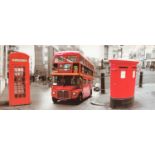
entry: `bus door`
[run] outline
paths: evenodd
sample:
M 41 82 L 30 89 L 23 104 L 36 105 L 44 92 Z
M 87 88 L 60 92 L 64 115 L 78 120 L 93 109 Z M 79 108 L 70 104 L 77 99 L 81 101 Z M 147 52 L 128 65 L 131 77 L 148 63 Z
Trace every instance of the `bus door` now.
M 83 97 L 85 98 L 89 96 L 90 94 L 90 88 L 88 82 L 88 80 L 84 79 L 83 80 Z

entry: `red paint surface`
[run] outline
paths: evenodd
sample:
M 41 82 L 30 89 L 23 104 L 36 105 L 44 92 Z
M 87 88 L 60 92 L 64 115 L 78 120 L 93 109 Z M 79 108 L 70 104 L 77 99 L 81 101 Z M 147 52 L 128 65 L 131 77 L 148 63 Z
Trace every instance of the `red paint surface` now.
M 110 93 L 112 98 L 121 99 L 130 98 L 134 97 L 135 88 L 136 74 L 136 67 L 138 63 L 138 61 L 128 60 L 110 60 Z M 122 72 L 126 72 L 125 73 L 125 79 L 124 77 Z M 132 72 L 135 72 L 135 78 L 133 75 L 134 73 Z M 124 78 L 121 78 L 121 73 L 122 73 L 122 77 Z
M 30 81 L 29 64 L 29 56 L 23 53 L 18 52 L 14 52 L 9 55 L 9 105 L 14 106 L 12 105 L 17 105 L 30 104 Z M 21 70 L 23 70 L 24 74 L 21 74 Z M 22 69 L 20 68 L 24 68 L 24 70 Z M 18 69 L 18 73 L 16 72 Z M 21 85 L 21 81 L 23 81 L 22 83 Z
M 78 97 L 82 92 L 83 98 L 86 98 L 90 96 L 92 88 L 93 79 L 93 75 L 89 75 L 84 73 L 82 70 L 82 66 L 84 66 L 92 70 L 93 74 L 94 72 L 94 65 L 85 57 L 79 52 L 77 51 L 60 51 L 62 52 L 57 52 L 55 53 L 53 63 L 56 64 L 57 64 L 58 68 L 52 71 L 52 76 L 79 76 L 83 79 L 87 80 L 87 82 L 85 85 L 83 82 L 80 88 L 75 86 L 55 86 L 53 85 L 51 90 L 52 90 L 51 96 L 57 99 L 59 99 L 57 93 L 57 92 L 61 90 L 68 91 L 69 93 L 69 99 L 74 99 L 78 98 Z M 63 62 L 55 62 L 55 59 L 60 56 L 62 56 L 67 59 L 68 56 L 75 56 L 77 57 L 77 61 L 75 62 L 69 62 L 66 60 Z M 61 70 L 60 67 L 60 65 L 64 64 L 71 64 L 71 68 L 70 69 L 66 71 L 67 70 Z M 73 64 L 77 64 L 78 65 L 78 69 L 76 70 L 73 69 Z M 77 95 L 72 95 L 75 91 Z M 89 79 L 90 83 L 88 81 Z M 55 94 L 52 93 L 55 92 Z

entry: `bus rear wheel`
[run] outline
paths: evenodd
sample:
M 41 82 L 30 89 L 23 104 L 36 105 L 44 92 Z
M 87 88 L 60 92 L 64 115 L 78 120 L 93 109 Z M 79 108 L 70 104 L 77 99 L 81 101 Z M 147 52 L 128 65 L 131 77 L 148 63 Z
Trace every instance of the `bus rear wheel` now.
M 52 99 L 54 104 L 55 104 L 59 101 L 57 99 L 53 98 Z
M 83 100 L 83 96 L 84 95 L 80 94 L 77 100 L 78 103 L 81 103 Z
M 92 88 L 90 91 L 90 96 L 88 97 L 92 97 Z

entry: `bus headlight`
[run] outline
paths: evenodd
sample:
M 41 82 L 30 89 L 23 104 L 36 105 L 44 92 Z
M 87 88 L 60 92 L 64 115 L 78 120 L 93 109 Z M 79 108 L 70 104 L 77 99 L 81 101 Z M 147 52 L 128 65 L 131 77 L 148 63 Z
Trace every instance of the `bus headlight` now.
M 72 93 L 74 97 L 75 96 L 77 95 L 77 92 L 74 92 Z
M 57 93 L 54 91 L 51 93 L 54 95 Z

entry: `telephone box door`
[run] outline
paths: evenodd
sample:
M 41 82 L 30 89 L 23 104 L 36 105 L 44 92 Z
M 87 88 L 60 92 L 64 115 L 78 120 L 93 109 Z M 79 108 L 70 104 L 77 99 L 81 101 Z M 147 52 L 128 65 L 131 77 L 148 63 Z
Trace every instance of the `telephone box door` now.
M 9 57 L 10 58 L 9 61 L 9 104 L 12 105 L 17 105 L 30 104 L 30 82 L 29 65 L 29 56 L 25 54 L 18 52 L 13 52 L 15 53 L 11 53 Z

